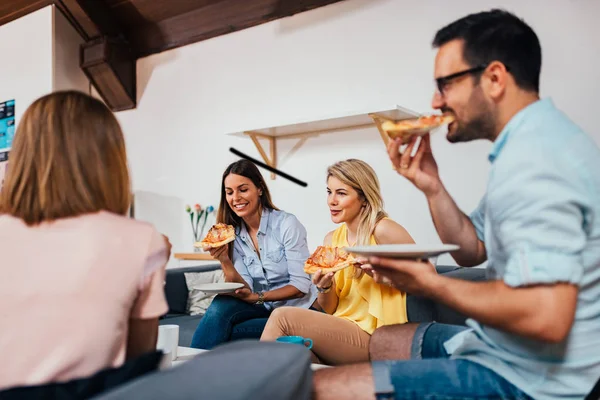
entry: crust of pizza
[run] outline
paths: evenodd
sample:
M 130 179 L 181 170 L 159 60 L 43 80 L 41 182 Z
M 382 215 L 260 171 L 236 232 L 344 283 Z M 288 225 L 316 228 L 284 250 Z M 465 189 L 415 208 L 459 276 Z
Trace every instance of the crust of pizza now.
M 424 134 L 438 127 L 449 124 L 455 121 L 455 117 L 450 114 L 441 115 L 423 116 L 418 118 L 396 121 L 384 121 L 381 125 L 382 130 L 386 132 L 391 139 L 401 138 L 403 143 L 407 143 L 413 135 Z
M 201 247 L 205 250 L 212 248 L 217 248 L 234 241 L 235 239 L 235 229 L 232 225 L 222 224 L 224 223 L 219 223 L 212 226 L 203 240 L 194 244 L 195 247 Z
M 304 271 L 309 274 L 313 274 L 317 272 L 320 268 L 325 273 L 336 272 L 343 269 L 356 264 L 356 262 L 352 261 L 346 261 L 336 265 L 335 267 L 329 268 L 324 267 L 316 264 L 310 264 L 306 263 L 304 267 Z
M 319 246 L 311 256 L 306 260 L 304 267 L 304 271 L 309 274 L 312 274 L 321 269 L 326 273 L 335 272 L 356 264 L 357 263 L 353 256 L 349 254 L 340 248 L 329 246 Z

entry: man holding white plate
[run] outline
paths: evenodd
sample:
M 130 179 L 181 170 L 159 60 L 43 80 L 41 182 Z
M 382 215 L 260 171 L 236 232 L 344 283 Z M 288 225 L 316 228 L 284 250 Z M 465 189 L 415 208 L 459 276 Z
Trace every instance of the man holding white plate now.
M 470 282 L 437 275 L 419 262 L 377 257 L 369 259 L 376 277 L 406 292 L 426 296 L 468 316 L 467 327 L 438 324 L 408 324 L 385 327 L 372 337 L 371 358 L 385 360 L 316 372 L 314 383 L 316 398 L 396 398 L 468 398 L 557 399 L 586 397 L 600 376 L 600 200 L 600 151 L 593 140 L 556 108 L 549 99 L 539 100 L 541 50 L 537 35 L 525 22 L 508 12 L 497 10 L 469 15 L 439 30 L 432 44 L 439 49 L 435 61 L 436 92 L 431 106 L 456 117 L 448 128 L 447 139 L 454 143 L 486 138 L 494 143 L 489 157 L 491 168 L 487 192 L 470 218 L 460 210 L 440 180 L 428 135 L 423 137 L 415 154 L 411 157 L 419 139 L 413 138 L 404 152 L 400 153 L 400 141 L 391 141 L 388 150 L 395 169 L 425 194 L 436 229 L 443 242 L 461 246 L 451 254 L 459 265 L 471 267 L 487 261 L 487 282 Z

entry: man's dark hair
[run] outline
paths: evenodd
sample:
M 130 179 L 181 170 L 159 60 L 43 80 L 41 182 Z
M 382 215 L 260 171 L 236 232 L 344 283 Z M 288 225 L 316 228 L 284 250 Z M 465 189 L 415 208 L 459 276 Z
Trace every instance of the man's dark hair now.
M 455 21 L 441 29 L 437 32 L 433 41 L 433 45 L 436 49 L 453 40 L 463 40 L 464 44 L 463 59 L 472 67 L 487 65 L 493 61 L 502 62 L 513 76 L 518 86 L 525 90 L 539 92 L 539 79 L 541 67 L 541 47 L 537 36 L 533 29 L 521 19 L 506 11 L 495 9 L 490 11 L 472 14 Z

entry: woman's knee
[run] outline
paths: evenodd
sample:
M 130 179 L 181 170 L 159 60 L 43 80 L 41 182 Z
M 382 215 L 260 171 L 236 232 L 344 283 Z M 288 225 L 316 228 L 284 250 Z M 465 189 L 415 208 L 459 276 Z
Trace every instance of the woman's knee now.
M 293 320 L 299 309 L 295 307 L 282 307 L 276 309 L 271 313 L 264 330 L 261 340 L 274 340 L 278 337 L 284 335 L 289 335 L 289 326 L 288 321 Z

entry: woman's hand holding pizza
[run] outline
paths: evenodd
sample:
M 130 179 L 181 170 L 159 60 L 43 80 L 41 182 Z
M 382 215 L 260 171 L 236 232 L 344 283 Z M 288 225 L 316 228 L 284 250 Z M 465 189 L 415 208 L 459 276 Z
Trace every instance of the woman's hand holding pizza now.
M 319 269 L 313 274 L 312 279 L 313 284 L 318 288 L 322 290 L 325 290 L 331 287 L 333 283 L 333 279 L 335 274 L 334 272 L 329 272 L 324 274 L 322 269 Z
M 211 256 L 222 263 L 230 260 L 229 255 L 229 243 L 224 245 L 216 248 L 212 248 L 208 249 L 209 252 Z

